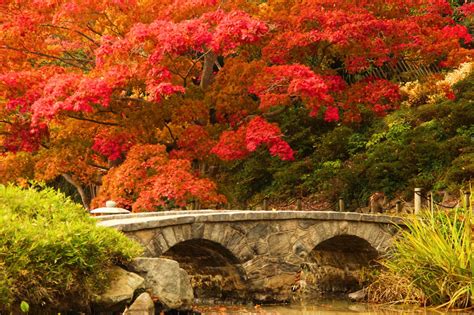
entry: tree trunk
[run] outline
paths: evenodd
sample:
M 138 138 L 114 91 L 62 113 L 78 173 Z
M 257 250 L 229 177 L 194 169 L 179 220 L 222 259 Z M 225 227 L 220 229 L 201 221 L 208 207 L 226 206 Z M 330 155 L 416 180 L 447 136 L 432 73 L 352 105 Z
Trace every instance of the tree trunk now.
M 213 80 L 214 65 L 217 59 L 217 55 L 213 53 L 215 52 L 210 51 L 205 55 L 204 59 L 202 73 L 201 77 L 200 86 L 203 90 L 207 89 L 212 82 Z
M 61 174 L 64 179 L 76 188 L 81 198 L 84 207 L 89 211 L 90 209 L 90 205 L 91 199 L 86 192 L 80 183 L 75 180 L 71 175 L 64 173 L 62 174 Z

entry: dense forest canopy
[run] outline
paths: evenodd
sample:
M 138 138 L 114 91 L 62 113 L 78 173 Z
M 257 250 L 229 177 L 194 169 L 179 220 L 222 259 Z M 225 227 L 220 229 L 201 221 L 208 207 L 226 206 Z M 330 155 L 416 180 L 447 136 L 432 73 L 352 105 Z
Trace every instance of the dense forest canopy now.
M 86 207 L 100 206 L 109 198 L 137 212 L 181 206 L 197 201 L 206 206 L 232 202 L 245 204 L 257 194 L 304 195 L 330 188 L 351 198 L 358 198 L 377 188 L 393 194 L 407 185 L 408 175 L 396 173 L 406 166 L 408 173 L 437 174 L 430 164 L 421 164 L 426 153 L 438 152 L 425 143 L 431 139 L 434 146 L 454 138 L 438 149 L 448 157 L 435 156 L 444 167 L 472 162 L 472 152 L 466 152 L 473 130 L 468 127 L 472 112 L 472 74 L 458 90 L 444 78 L 444 73 L 473 60 L 472 40 L 474 4 L 463 1 L 424 0 L 303 0 L 235 1 L 215 0 L 0 0 L 0 138 L 2 155 L 0 165 L 1 181 L 22 183 L 32 178 L 57 184 L 74 186 Z M 410 149 L 414 156 L 403 151 L 419 136 L 428 138 L 420 146 Z M 381 176 L 374 165 L 392 163 L 386 167 L 394 174 Z M 425 106 L 434 94 L 440 111 Z M 467 181 L 470 175 L 454 175 L 454 181 Z M 437 124 L 432 129 L 418 126 L 419 122 Z M 413 87 L 429 90 L 413 96 Z M 425 182 L 431 186 L 441 181 L 432 177 Z M 451 110 L 455 121 L 443 121 Z M 370 161 L 372 166 L 362 166 L 362 161 Z M 393 162 L 386 160 L 400 152 Z M 334 172 L 346 177 L 334 179 Z M 420 159 L 413 160 L 420 149 Z M 388 122 L 381 118 L 392 115 Z M 375 185 L 366 178 L 378 181 Z

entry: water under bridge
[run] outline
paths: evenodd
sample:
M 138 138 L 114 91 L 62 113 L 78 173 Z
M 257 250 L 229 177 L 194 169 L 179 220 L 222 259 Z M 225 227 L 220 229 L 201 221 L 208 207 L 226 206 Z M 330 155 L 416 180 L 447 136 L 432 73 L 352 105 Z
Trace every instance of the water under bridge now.
M 98 218 L 100 225 L 116 228 L 143 245 L 145 249 L 145 256 L 154 257 L 164 257 L 176 260 L 192 277 L 196 295 L 204 299 L 214 297 L 221 299 L 251 299 L 261 301 L 288 301 L 300 287 L 315 294 L 331 292 L 344 292 L 357 289 L 364 280 L 363 270 L 369 267 L 379 255 L 385 253 L 390 246 L 397 231 L 397 225 L 403 225 L 402 219 L 390 216 L 343 212 L 319 211 L 291 211 L 199 210 L 197 211 L 173 211 L 102 216 Z

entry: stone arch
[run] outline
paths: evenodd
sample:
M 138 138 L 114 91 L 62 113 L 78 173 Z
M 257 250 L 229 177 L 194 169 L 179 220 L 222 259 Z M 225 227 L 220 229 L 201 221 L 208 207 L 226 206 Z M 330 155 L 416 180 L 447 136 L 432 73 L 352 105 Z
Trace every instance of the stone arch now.
M 298 256 L 303 257 L 313 250 L 317 245 L 327 240 L 340 235 L 351 235 L 359 238 L 365 241 L 380 254 L 385 253 L 391 244 L 393 236 L 391 231 L 384 225 L 378 223 L 362 222 L 334 221 L 328 221 L 324 222 L 320 222 L 310 227 L 299 239 L 299 246 L 297 254 Z
M 249 246 L 245 235 L 234 229 L 226 223 L 193 223 L 193 224 L 170 226 L 160 228 L 154 236 L 152 254 L 154 256 L 159 256 L 164 253 L 169 249 L 179 243 L 190 240 L 203 240 L 212 242 L 217 244 L 232 254 L 237 259 L 237 263 L 241 264 L 254 256 L 254 253 Z
M 220 300 L 243 300 L 247 299 L 246 281 L 246 275 L 237 258 L 226 248 L 222 244 L 202 238 L 195 238 L 178 242 L 162 253 L 161 257 L 168 258 L 177 261 L 183 269 L 187 271 L 191 278 L 191 282 L 194 292 L 195 297 L 202 301 L 210 300 L 218 298 Z
M 299 247 L 293 250 L 300 257 L 304 256 L 306 268 L 311 276 L 308 282 L 314 293 L 322 294 L 345 293 L 358 290 L 363 281 L 362 270 L 371 268 L 375 265 L 374 260 L 381 254 L 385 252 L 390 245 L 392 237 L 391 232 L 382 225 L 377 223 L 338 221 L 317 222 L 300 238 Z

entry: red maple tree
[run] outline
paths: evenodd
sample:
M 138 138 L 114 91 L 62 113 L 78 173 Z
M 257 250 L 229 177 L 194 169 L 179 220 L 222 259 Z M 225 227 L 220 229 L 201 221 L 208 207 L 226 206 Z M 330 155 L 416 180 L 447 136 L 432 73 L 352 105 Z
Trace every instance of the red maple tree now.
M 13 152 L 28 151 L 35 162 L 35 177 L 49 180 L 61 175 L 80 191 L 86 208 L 94 196 L 94 206 L 110 198 L 139 211 L 184 204 L 194 200 L 211 203 L 225 202 L 216 185 L 206 177 L 205 168 L 193 166 L 215 163 L 216 156 L 224 160 L 244 159 L 260 147 L 266 148 L 272 156 L 289 161 L 298 157 L 285 140 L 285 136 L 272 118 L 290 106 L 305 106 L 316 120 L 318 116 L 327 122 L 359 123 L 365 110 L 380 116 L 397 109 L 400 98 L 394 68 L 408 62 L 419 67 L 452 67 L 472 57 L 472 37 L 464 23 L 472 17 L 472 4 L 467 4 L 454 11 L 447 1 L 437 0 L 337 0 L 270 1 L 261 3 L 242 1 L 192 0 L 139 1 L 129 0 L 61 0 L 57 1 L 8 0 L 0 2 L 0 49 L 3 57 L 0 66 L 0 126 L 2 150 L 8 160 Z

